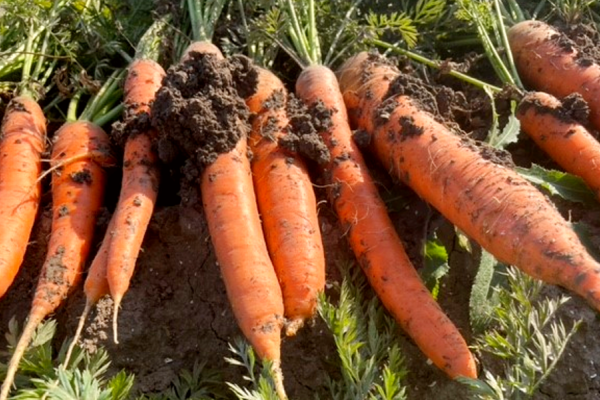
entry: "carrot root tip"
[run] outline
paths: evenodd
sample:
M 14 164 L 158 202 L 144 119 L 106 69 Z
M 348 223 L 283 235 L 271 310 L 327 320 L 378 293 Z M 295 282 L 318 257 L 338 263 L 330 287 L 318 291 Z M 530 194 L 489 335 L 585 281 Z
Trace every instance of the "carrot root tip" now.
M 118 337 L 118 312 L 120 307 L 120 303 L 121 299 L 114 299 L 113 320 L 113 340 L 115 344 L 119 344 Z
M 291 337 L 295 336 L 297 334 L 298 330 L 304 326 L 305 320 L 302 318 L 295 318 L 286 322 L 284 327 L 286 336 Z
M 283 383 L 283 374 L 280 366 L 280 362 L 273 362 L 272 369 L 272 375 L 274 380 L 275 390 L 279 400 L 288 400 Z

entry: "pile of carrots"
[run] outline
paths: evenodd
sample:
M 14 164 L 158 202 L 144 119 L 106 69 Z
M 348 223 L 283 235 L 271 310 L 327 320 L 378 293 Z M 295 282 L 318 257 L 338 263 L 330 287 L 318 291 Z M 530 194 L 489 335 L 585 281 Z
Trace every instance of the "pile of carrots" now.
M 296 93 L 310 108 L 318 104 L 329 112 L 332 124 L 320 134 L 330 153 L 330 160 L 318 167 L 330 186 L 330 198 L 356 257 L 383 304 L 429 359 L 451 377 L 477 378 L 477 364 L 460 332 L 429 293 L 409 259 L 373 183 L 358 146 L 352 141 L 351 128 L 368 132 L 371 151 L 389 171 L 499 260 L 516 266 L 533 277 L 564 287 L 586 299 L 593 308 L 600 311 L 600 264 L 591 257 L 549 199 L 510 168 L 496 164 L 483 156 L 480 148 L 441 123 L 409 96 L 394 92 L 393 83 L 402 73 L 379 55 L 360 53 L 347 60 L 335 74 L 321 65 L 305 69 L 296 83 Z M 114 301 L 114 339 L 116 343 L 118 310 L 128 289 L 147 228 L 157 200 L 160 175 L 155 139 L 162 133 L 152 126 L 126 137 L 123 160 L 115 160 L 108 135 L 97 125 L 84 119 L 69 122 L 53 135 L 50 169 L 43 173 L 41 160 L 46 132 L 45 117 L 32 99 L 15 97 L 4 114 L 0 147 L 0 223 L 3 227 L 0 237 L 0 297 L 6 293 L 19 269 L 41 198 L 41 178 L 47 173 L 52 175 L 53 222 L 46 260 L 42 267 L 27 324 L 11 361 L 0 399 L 7 400 L 21 358 L 36 327 L 76 289 L 80 277 L 85 276 L 86 307 L 77 330 L 78 336 L 92 307 L 103 296 L 110 295 Z M 258 83 L 254 95 L 243 99 L 253 116 L 251 130 L 241 129 L 239 142 L 203 168 L 198 182 L 210 234 L 232 308 L 241 330 L 262 359 L 272 361 L 280 398 L 286 398 L 280 367 L 282 331 L 291 337 L 315 316 L 319 295 L 325 288 L 325 257 L 318 220 L 316 199 L 307 165 L 311 162 L 279 145 L 290 129 L 284 101 L 277 105 L 273 98 L 287 99 L 286 88 L 272 72 L 254 65 Z M 561 98 L 578 92 L 590 106 L 590 124 L 600 130 L 600 65 L 577 63 L 575 51 L 551 46 L 552 29 L 537 22 L 513 27 L 509 35 L 525 81 Z M 524 127 L 566 169 L 583 176 L 594 191 L 599 191 L 600 146 L 582 123 L 559 111 L 562 103 L 547 93 L 525 96 L 517 113 Z M 141 57 L 131 63 L 124 84 L 124 105 L 127 115 L 149 118 L 165 72 L 157 62 Z M 105 167 L 122 164 L 123 176 L 119 200 L 101 244 L 86 274 L 84 269 L 93 240 L 94 227 L 106 184 Z M 195 54 L 224 60 L 220 50 L 208 40 L 192 43 L 181 62 Z M 539 83 L 529 69 L 553 69 L 558 78 Z M 567 68 L 575 78 L 559 79 Z M 561 83 L 555 89 L 548 82 Z

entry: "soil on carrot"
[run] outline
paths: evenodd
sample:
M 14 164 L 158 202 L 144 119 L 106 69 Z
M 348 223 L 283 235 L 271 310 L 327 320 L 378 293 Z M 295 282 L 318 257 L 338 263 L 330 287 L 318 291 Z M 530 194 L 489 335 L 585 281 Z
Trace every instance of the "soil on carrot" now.
M 172 163 L 164 168 L 158 203 L 146 236 L 130 288 L 123 300 L 119 316 L 119 345 L 113 343 L 110 325 L 112 306 L 110 300 L 104 300 L 90 317 L 82 338 L 84 347 L 91 351 L 103 346 L 110 353 L 111 373 L 124 369 L 136 375 L 136 390 L 147 393 L 163 392 L 182 369 L 191 370 L 196 362 L 205 363 L 205 368 L 221 372 L 220 380 L 245 385 L 243 368 L 226 363 L 225 357 L 233 357 L 228 345 L 242 337 L 230 308 L 201 208 L 179 184 L 181 166 L 174 161 L 183 159 L 184 149 L 196 148 L 198 127 L 213 128 L 216 123 L 226 123 L 227 112 L 222 111 L 210 120 L 192 118 L 193 109 L 203 108 L 206 101 L 171 88 L 163 103 L 154 108 L 165 112 L 170 101 L 179 114 L 176 119 L 162 120 L 169 132 L 180 131 L 179 136 L 160 139 L 157 145 L 164 160 Z M 366 153 L 366 160 L 377 182 L 395 225 L 414 265 L 421 269 L 425 262 L 422 250 L 424 241 L 434 230 L 449 250 L 450 271 L 441 281 L 438 299 L 443 308 L 470 344 L 474 340 L 469 321 L 469 296 L 478 263 L 458 239 L 452 226 L 405 186 L 396 182 Z M 583 320 L 582 325 L 567 347 L 556 369 L 538 391 L 534 399 L 592 400 L 600 397 L 600 321 L 596 313 L 581 298 L 573 297 L 559 310 L 559 317 L 568 328 L 576 320 Z M 318 317 L 295 337 L 283 340 L 282 361 L 286 388 L 291 399 L 331 398 L 326 380 L 340 378 L 339 361 L 331 334 Z M 7 349 L 5 334 L 10 318 L 15 317 L 21 326 L 29 310 L 31 299 L 45 255 L 52 216 L 49 191 L 43 197 L 44 207 L 37 220 L 24 263 L 12 287 L 0 301 L 0 350 Z M 489 127 L 490 106 L 486 94 L 472 90 L 443 73 L 431 78 L 446 85 L 425 94 L 424 100 L 430 108 L 451 119 L 472 138 L 482 140 Z M 463 385 L 450 380 L 427 360 L 407 336 L 398 328 L 397 333 L 409 372 L 404 382 L 410 400 L 451 400 L 468 398 L 468 391 Z M 319 215 L 327 261 L 327 295 L 336 298 L 335 283 L 341 281 L 340 266 L 354 259 L 346 242 L 345 231 L 338 223 L 322 186 L 323 180 L 315 173 L 314 180 L 319 202 Z M 86 301 L 80 284 L 54 316 L 58 322 L 58 332 L 54 342 L 55 349 L 72 336 Z M 600 206 L 590 208 L 576 203 L 561 201 L 558 206 L 565 218 L 586 224 L 594 247 L 600 248 Z M 518 144 L 510 149 L 517 164 L 527 165 L 533 161 L 546 166 L 554 164 L 524 136 Z M 93 249 L 97 251 L 118 195 L 119 172 L 111 171 L 106 202 L 108 209 L 99 220 Z M 207 68 L 216 60 L 193 58 L 191 65 L 174 70 L 171 80 L 185 85 L 199 84 L 194 68 Z M 496 373 L 503 374 L 487 355 L 476 355 Z M 247 113 L 238 101 L 223 100 L 225 107 Z M 553 297 L 567 293 L 561 289 L 549 285 L 544 293 Z M 312 112 L 321 123 L 326 123 L 325 113 Z M 298 112 L 299 121 L 316 121 Z M 196 180 L 201 168 L 195 164 L 192 176 Z M 228 142 L 220 142 L 212 147 L 226 146 Z M 182 125 L 188 122 L 194 125 L 189 129 Z M 221 96 L 216 86 L 210 90 Z M 219 133 L 226 125 L 217 125 Z M 196 191 L 196 183 L 188 185 Z

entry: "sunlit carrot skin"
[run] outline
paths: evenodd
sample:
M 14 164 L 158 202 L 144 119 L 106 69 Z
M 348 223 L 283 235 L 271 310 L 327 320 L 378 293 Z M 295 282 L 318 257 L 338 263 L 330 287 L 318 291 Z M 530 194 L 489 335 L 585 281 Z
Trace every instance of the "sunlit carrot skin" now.
M 27 96 L 20 96 L 13 99 L 8 106 L 2 124 L 2 131 L 0 142 L 0 223 L 3 227 L 0 231 L 0 298 L 5 294 L 12 283 L 21 266 L 40 203 L 41 183 L 38 179 L 41 173 L 41 155 L 45 149 L 46 131 L 46 120 L 40 107 L 37 102 Z
M 202 173 L 200 183 L 203 206 L 212 242 L 232 309 L 241 330 L 261 359 L 272 361 L 276 370 L 280 371 L 281 349 L 281 332 L 284 320 L 284 310 L 282 294 L 273 265 L 269 256 L 259 216 L 253 185 L 250 162 L 247 156 L 247 132 L 231 151 L 220 154 L 212 164 L 206 166 Z M 217 47 L 207 42 L 197 42 L 188 48 L 223 58 Z M 240 120 L 240 129 L 244 129 Z
M 387 309 L 423 352 L 434 364 L 453 378 L 459 376 L 477 378 L 475 361 L 464 339 L 456 327 L 444 313 L 424 285 L 408 257 L 360 152 L 352 138 L 345 106 L 335 75 L 326 67 L 316 66 L 305 69 L 296 82 L 296 94 L 309 105 L 321 100 L 327 109 L 333 110 L 331 128 L 322 134 L 331 155 L 331 160 L 324 169 L 330 189 L 330 199 L 343 226 L 347 228 L 349 242 L 368 280 Z
M 349 110 L 350 120 L 358 127 L 370 133 L 374 152 L 388 170 L 410 186 L 417 194 L 430 203 L 448 219 L 502 262 L 515 265 L 534 278 L 562 286 L 584 297 L 596 310 L 600 310 L 600 265 L 589 255 L 568 223 L 542 193 L 512 170 L 482 157 L 477 147 L 450 131 L 406 96 L 393 96 L 383 99 L 391 78 L 399 72 L 386 64 L 373 64 L 368 55 L 362 53 L 346 62 L 338 76 Z
M 107 251 L 107 278 L 111 295 L 117 308 L 129 286 L 146 231 L 154 209 L 158 193 L 159 179 L 158 158 L 153 148 L 152 138 L 157 136 L 154 130 L 131 135 L 125 143 L 121 192 L 112 218 L 114 225 L 112 232 L 108 232 L 111 241 Z M 150 107 L 160 86 L 165 73 L 162 67 L 153 60 L 135 60 L 130 66 L 124 89 L 124 99 L 126 107 L 135 114 L 150 113 Z
M 285 130 L 289 122 L 286 111 L 287 92 L 280 79 L 271 72 L 258 67 L 258 86 L 255 94 L 245 101 L 254 116 L 252 132 L 248 141 L 253 156 L 251 164 L 255 191 L 269 253 L 275 268 L 282 289 L 286 319 L 286 332 L 288 336 L 295 335 L 298 328 L 315 315 L 319 293 L 323 291 L 325 286 L 325 259 L 321 235 L 318 222 L 316 200 L 306 165 L 298 155 L 292 154 L 281 147 L 276 141 L 286 135 Z M 278 96 L 281 102 L 276 102 L 273 96 Z
M 0 393 L 0 399 L 6 400 L 21 358 L 30 342 L 33 333 L 42 320 L 57 309 L 81 278 L 82 270 L 90 249 L 96 224 L 96 219 L 102 204 L 106 180 L 106 175 L 103 167 L 114 163 L 110 150 L 110 142 L 105 132 L 98 126 L 86 121 L 66 122 L 56 133 L 51 156 L 51 165 L 59 167 L 52 172 L 52 223 L 46 258 L 44 262 L 35 292 L 27 322 L 9 364 L 6 378 Z
M 526 84 L 537 90 L 549 93 L 560 98 L 573 93 L 579 93 L 587 102 L 590 109 L 590 121 L 596 129 L 600 129 L 600 65 L 587 59 L 581 57 L 573 42 L 565 38 L 554 28 L 541 21 L 523 21 L 512 26 L 507 33 L 512 53 L 520 76 Z
M 531 92 L 526 94 L 521 101 L 516 113 L 521 125 L 521 129 L 528 134 L 540 148 L 544 151 L 566 171 L 581 177 L 596 194 L 600 197 L 600 144 L 584 126 L 568 116 L 563 115 L 561 101 L 551 95 L 541 92 Z

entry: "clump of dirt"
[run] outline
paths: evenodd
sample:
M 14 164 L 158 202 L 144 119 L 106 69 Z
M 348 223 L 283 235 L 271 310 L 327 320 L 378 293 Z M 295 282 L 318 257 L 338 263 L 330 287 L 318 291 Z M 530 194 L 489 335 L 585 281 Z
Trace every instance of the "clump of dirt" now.
M 538 114 L 549 114 L 553 115 L 561 121 L 569 123 L 572 122 L 577 122 L 585 126 L 589 125 L 589 114 L 590 112 L 588 104 L 579 93 L 574 93 L 562 99 L 560 107 L 550 107 L 540 102 L 536 99 L 532 99 L 524 98 L 519 104 L 518 112 L 525 113 L 528 109 L 533 108 Z
M 563 35 L 559 42 L 565 44 L 566 48 L 570 51 L 574 48 L 577 49 L 578 55 L 578 64 L 582 66 L 588 66 L 594 63 L 600 63 L 600 50 L 597 45 L 597 44 L 600 39 L 600 35 L 595 27 L 589 24 L 579 23 L 566 23 L 560 25 L 557 27 Z
M 124 148 L 126 140 L 130 137 L 134 137 L 140 133 L 144 133 L 148 134 L 153 132 L 150 115 L 146 112 L 137 112 L 135 105 L 131 107 L 126 107 L 122 119 L 113 123 L 111 133 L 111 139 L 117 148 Z
M 320 100 L 308 107 L 297 97 L 290 95 L 287 104 L 287 111 L 290 121 L 288 133 L 280 142 L 283 147 L 293 152 L 298 153 L 303 156 L 320 164 L 324 164 L 330 160 L 330 153 L 320 133 L 327 131 L 331 127 L 332 123 L 331 119 L 332 111 L 326 108 L 323 102 Z
M 169 68 L 152 106 L 151 113 L 151 123 L 159 131 L 158 144 L 158 156 L 165 164 L 179 165 L 182 169 L 182 190 L 195 190 L 198 179 L 204 167 L 214 162 L 218 155 L 230 151 L 241 139 L 246 137 L 249 131 L 249 113 L 242 96 L 255 91 L 257 77 L 248 58 L 242 56 L 219 59 L 215 55 L 192 52 L 185 61 Z M 196 198 L 196 196 L 181 196 L 185 198 Z

